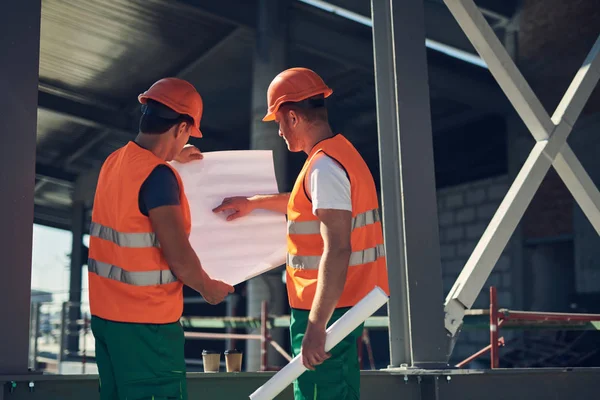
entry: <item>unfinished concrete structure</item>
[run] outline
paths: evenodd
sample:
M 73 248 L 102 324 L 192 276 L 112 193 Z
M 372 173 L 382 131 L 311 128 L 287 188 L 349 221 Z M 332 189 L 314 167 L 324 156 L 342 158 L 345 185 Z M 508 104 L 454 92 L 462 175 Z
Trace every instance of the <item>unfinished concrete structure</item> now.
M 471 373 L 437 370 L 446 365 L 451 336 L 460 325 L 462 310 L 474 307 L 486 282 L 499 287 L 502 306 L 553 311 L 571 302 L 575 293 L 600 293 L 597 235 L 598 220 L 597 161 L 594 142 L 599 123 L 597 91 L 592 95 L 599 74 L 598 61 L 599 6 L 592 1 L 571 3 L 524 1 L 390 1 L 350 1 L 329 1 L 354 12 L 352 21 L 301 1 L 196 2 L 192 1 L 102 4 L 45 0 L 13 5 L 3 14 L 1 44 L 11 63 L 6 63 L 2 112 L 3 208 L 2 244 L 5 256 L 0 295 L 5 326 L 0 337 L 0 373 L 22 376 L 1 378 L 18 384 L 5 386 L 5 396 L 61 398 L 60 391 L 72 388 L 80 397 L 96 395 L 94 378 L 57 378 L 21 375 L 27 372 L 31 235 L 31 221 L 73 230 L 71 301 L 81 301 L 80 283 L 85 250 L 79 245 L 87 227 L 94 184 L 94 172 L 107 154 L 135 136 L 135 95 L 162 75 L 177 75 L 194 82 L 206 100 L 205 137 L 198 145 L 204 151 L 234 148 L 273 148 L 281 190 L 286 190 L 304 158 L 285 152 L 271 128 L 253 122 L 264 106 L 264 92 L 272 76 L 283 67 L 300 64 L 317 70 L 336 91 L 330 106 L 332 124 L 356 144 L 380 179 L 392 292 L 390 303 L 390 370 L 364 374 L 364 399 L 381 392 L 380 383 L 399 398 L 442 399 L 460 397 L 519 398 L 558 396 L 582 398 L 592 392 L 598 371 L 518 370 Z M 285 312 L 279 275 L 248 283 L 247 312 L 255 315 L 262 299 L 274 300 L 275 312 Z M 440 42 L 475 56 L 473 44 L 487 65 L 486 69 L 435 51 Z M 232 399 L 245 396 L 270 374 L 240 374 Z M 225 377 L 193 376 L 189 392 L 217 390 Z M 481 346 L 481 335 L 458 336 L 455 352 L 463 345 L 465 354 Z M 567 187 L 576 200 L 548 207 L 554 200 L 567 198 Z M 562 144 L 572 129 L 572 148 Z M 525 81 L 510 59 L 515 60 L 530 84 Z M 556 118 L 550 119 L 547 111 L 557 107 Z M 34 392 L 23 386 L 36 381 Z M 553 164 L 558 174 L 546 174 Z M 398 369 L 403 363 L 416 369 Z

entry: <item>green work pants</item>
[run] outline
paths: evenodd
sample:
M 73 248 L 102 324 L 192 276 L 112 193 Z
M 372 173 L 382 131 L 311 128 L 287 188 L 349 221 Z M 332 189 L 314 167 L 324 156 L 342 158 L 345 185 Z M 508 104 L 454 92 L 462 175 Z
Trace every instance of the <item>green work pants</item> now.
M 95 339 L 96 357 L 100 381 L 100 400 L 156 400 L 187 399 L 186 375 L 184 353 L 184 345 L 185 339 L 182 327 L 179 322 L 168 324 L 142 324 L 113 322 L 92 316 L 91 326 Z
M 356 400 L 360 398 L 360 369 L 358 355 L 357 341 L 362 333 L 364 324 L 361 325 L 330 351 L 331 357 L 320 365 L 316 366 L 314 371 L 306 370 L 294 383 L 294 400 Z M 302 344 L 308 321 L 309 311 L 303 310 L 291 309 L 290 330 L 293 356 L 300 354 Z M 335 310 L 327 326 L 329 326 L 339 319 L 349 308 Z

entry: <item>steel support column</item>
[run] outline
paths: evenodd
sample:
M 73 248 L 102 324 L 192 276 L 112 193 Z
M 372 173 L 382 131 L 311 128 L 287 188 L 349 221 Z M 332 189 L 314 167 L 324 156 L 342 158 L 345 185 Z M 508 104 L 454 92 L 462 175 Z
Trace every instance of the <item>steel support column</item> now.
M 279 73 L 286 68 L 290 0 L 258 0 L 258 8 L 256 38 L 253 65 L 253 79 L 251 121 L 251 149 L 272 150 L 273 154 L 275 171 L 280 191 L 287 191 L 287 149 L 285 143 L 278 135 L 278 126 L 274 123 L 266 123 L 262 121 L 267 109 L 267 89 L 272 79 Z M 247 316 L 260 317 L 262 300 L 266 300 L 272 313 L 277 314 L 283 314 L 286 299 L 285 294 L 285 288 L 281 280 L 281 275 L 275 271 L 252 279 L 248 283 Z M 246 370 L 251 371 L 258 371 L 260 367 L 260 342 L 249 340 L 246 345 Z M 283 359 L 274 351 L 269 356 L 269 364 L 279 365 L 283 363 Z M 275 331 L 272 336 L 280 344 L 284 333 Z
M 378 124 L 384 231 L 391 295 L 389 305 L 390 331 L 390 366 L 440 367 L 447 365 L 447 337 L 443 323 L 443 295 L 433 157 L 432 137 L 426 55 L 423 0 L 372 0 L 373 31 Z
M 0 97 L 0 178 L 0 253 L 2 257 L 0 264 L 0 320 L 2 324 L 0 331 L 0 373 L 26 373 L 28 369 L 28 355 L 30 315 L 32 240 L 35 170 L 36 133 L 41 4 L 40 0 L 4 2 L 0 14 L 0 50 L 4 61 L 1 67 L 0 91 L 6 95 Z
M 274 123 L 266 123 L 262 121 L 267 109 L 267 90 L 270 83 L 275 76 L 286 68 L 288 36 L 288 27 L 290 0 L 259 0 L 258 5 L 258 19 L 253 64 L 253 74 L 251 136 L 251 148 L 272 150 L 274 159 L 275 171 L 280 191 L 285 191 L 287 187 L 286 179 L 287 175 L 287 150 L 285 142 L 278 135 L 278 126 Z
M 69 305 L 67 309 L 68 319 L 68 332 L 66 344 L 69 354 L 76 354 L 79 350 L 79 327 L 77 322 L 81 317 L 82 281 L 82 267 L 84 263 L 83 256 L 83 240 L 85 221 L 85 205 L 83 201 L 78 200 L 73 202 L 72 209 L 71 229 L 72 235 L 72 243 L 70 267 Z

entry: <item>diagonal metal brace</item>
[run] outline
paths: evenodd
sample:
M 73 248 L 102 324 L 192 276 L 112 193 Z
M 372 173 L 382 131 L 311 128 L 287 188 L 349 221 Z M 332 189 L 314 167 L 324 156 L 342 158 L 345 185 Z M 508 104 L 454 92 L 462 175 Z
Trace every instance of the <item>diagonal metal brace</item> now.
M 537 142 L 448 295 L 445 302 L 445 327 L 454 336 L 459 329 L 466 309 L 470 308 L 477 297 L 550 167 L 554 167 L 596 230 L 600 235 L 600 193 L 566 141 L 600 77 L 600 36 L 594 45 L 551 118 L 546 111 L 485 19 L 472 0 L 443 0 L 477 51 L 487 64 L 490 71 Z

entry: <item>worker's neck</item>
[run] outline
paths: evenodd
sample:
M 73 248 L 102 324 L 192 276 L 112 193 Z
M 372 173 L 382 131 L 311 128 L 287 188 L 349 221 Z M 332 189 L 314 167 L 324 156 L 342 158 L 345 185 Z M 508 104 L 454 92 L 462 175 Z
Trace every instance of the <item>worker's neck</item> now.
M 164 134 L 150 134 L 138 133 L 134 143 L 136 143 L 143 148 L 153 153 L 154 155 L 163 160 L 167 160 L 169 157 L 169 148 L 164 140 L 166 135 Z
M 318 143 L 334 136 L 334 134 L 330 127 L 328 123 L 321 123 L 323 124 L 316 125 L 310 130 L 310 134 L 306 136 L 309 138 L 306 143 L 306 146 L 304 150 L 309 155 L 314 146 Z

